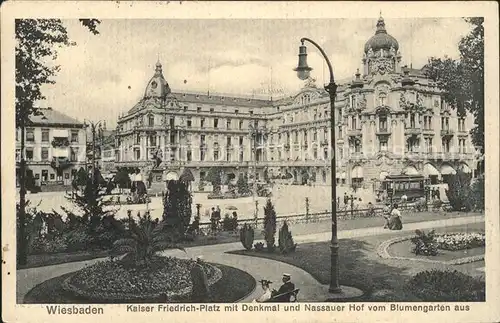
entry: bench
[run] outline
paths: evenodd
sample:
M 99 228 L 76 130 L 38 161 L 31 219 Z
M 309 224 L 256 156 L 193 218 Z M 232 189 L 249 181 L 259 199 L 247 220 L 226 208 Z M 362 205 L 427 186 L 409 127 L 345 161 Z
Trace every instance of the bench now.
M 273 297 L 263 303 L 267 303 L 286 302 L 297 302 L 297 297 L 300 290 L 301 289 L 293 289 L 295 290 L 289 292 L 276 295 L 273 296 Z

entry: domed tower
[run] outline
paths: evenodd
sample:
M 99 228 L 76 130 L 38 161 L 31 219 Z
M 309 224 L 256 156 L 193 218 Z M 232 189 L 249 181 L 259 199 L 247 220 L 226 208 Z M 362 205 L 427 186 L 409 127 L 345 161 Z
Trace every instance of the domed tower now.
M 162 70 L 162 66 L 159 60 L 156 64 L 155 73 L 148 83 L 145 91 L 144 98 L 160 98 L 164 99 L 167 95 L 171 93 L 171 90 L 168 84 L 163 75 Z
M 380 17 L 377 22 L 377 28 L 375 34 L 366 43 L 364 47 L 363 63 L 364 67 L 364 75 L 372 74 L 399 73 L 400 71 L 400 64 L 401 58 L 398 41 L 386 31 L 384 19 Z

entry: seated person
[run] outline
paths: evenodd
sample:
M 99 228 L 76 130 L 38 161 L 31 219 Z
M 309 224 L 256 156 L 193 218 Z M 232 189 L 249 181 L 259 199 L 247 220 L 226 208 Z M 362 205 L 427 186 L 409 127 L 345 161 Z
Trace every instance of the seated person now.
M 272 295 L 272 292 L 270 288 L 270 285 L 272 282 L 268 280 L 262 280 L 260 281 L 263 291 L 265 292 L 258 298 L 253 300 L 253 302 L 265 302 L 271 299 Z
M 289 293 L 295 290 L 295 286 L 291 281 L 291 275 L 289 274 L 284 273 L 282 278 L 283 284 L 279 289 L 280 290 L 273 290 L 272 296 L 274 297 L 278 296 L 275 300 L 275 301 L 280 302 L 288 302 L 290 297 L 291 296 L 286 293 Z

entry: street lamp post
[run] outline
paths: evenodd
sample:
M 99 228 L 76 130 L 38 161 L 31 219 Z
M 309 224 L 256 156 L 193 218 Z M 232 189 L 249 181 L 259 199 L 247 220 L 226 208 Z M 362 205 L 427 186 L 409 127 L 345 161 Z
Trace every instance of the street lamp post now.
M 297 68 L 293 69 L 297 72 L 298 79 L 305 80 L 309 77 L 310 71 L 313 69 L 307 65 L 307 48 L 304 44 L 306 41 L 312 44 L 320 51 L 327 63 L 330 76 L 330 80 L 329 84 L 325 85 L 325 90 L 329 93 L 330 99 L 330 122 L 331 134 L 330 139 L 331 143 L 331 198 L 332 218 L 331 229 L 332 233 L 331 244 L 331 277 L 330 281 L 329 292 L 337 294 L 343 292 L 339 284 L 339 260 L 338 249 L 339 251 L 337 232 L 336 195 L 336 174 L 335 151 L 335 110 L 334 106 L 336 95 L 337 86 L 334 80 L 333 70 L 329 60 L 323 49 L 315 42 L 308 38 L 301 38 L 301 45 L 299 48 L 299 59 Z
M 102 140 L 103 133 L 102 132 L 102 128 L 100 127 L 101 121 L 99 121 L 95 123 L 91 121 L 86 121 L 86 125 L 90 126 L 92 134 L 92 184 L 95 185 L 96 164 L 96 132 L 100 138 L 97 139 Z

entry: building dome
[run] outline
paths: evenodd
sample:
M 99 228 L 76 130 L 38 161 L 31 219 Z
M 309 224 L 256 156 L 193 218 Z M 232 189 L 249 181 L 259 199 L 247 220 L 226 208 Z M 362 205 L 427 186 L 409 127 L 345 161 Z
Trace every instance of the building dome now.
M 381 16 L 377 23 L 377 29 L 374 36 L 371 37 L 366 43 L 364 49 L 365 53 L 367 53 L 371 47 L 375 53 L 381 49 L 390 50 L 392 46 L 396 52 L 399 48 L 399 45 L 396 39 L 392 36 L 388 34 L 385 28 L 385 24 L 384 20 Z
M 159 60 L 156 64 L 155 73 L 148 83 L 145 92 L 144 97 L 149 98 L 154 97 L 163 98 L 171 92 L 170 88 L 162 73 L 162 66 Z

